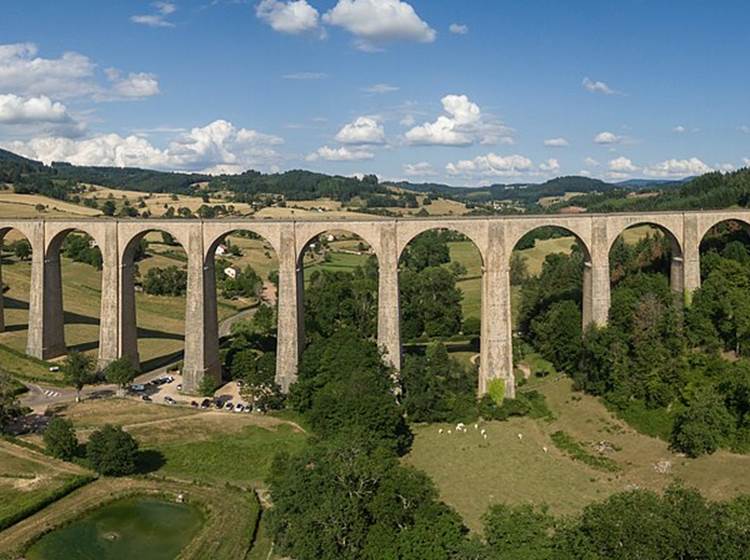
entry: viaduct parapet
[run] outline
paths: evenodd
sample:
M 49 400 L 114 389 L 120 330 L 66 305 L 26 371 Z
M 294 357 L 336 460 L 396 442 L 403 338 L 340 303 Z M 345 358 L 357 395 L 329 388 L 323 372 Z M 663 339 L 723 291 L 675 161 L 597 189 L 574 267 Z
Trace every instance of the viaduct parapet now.
M 378 318 L 378 341 L 387 360 L 398 369 L 401 361 L 398 273 L 399 258 L 408 243 L 420 233 L 433 229 L 450 229 L 465 235 L 476 245 L 482 258 L 481 343 L 478 392 L 485 393 L 491 380 L 500 378 L 506 382 L 506 396 L 514 397 L 509 259 L 514 246 L 523 236 L 536 228 L 550 226 L 566 229 L 582 244 L 586 260 L 583 282 L 583 326 L 606 323 L 610 304 L 609 255 L 613 243 L 624 230 L 635 225 L 657 225 L 672 241 L 671 283 L 673 290 L 683 292 L 689 302 L 690 293 L 700 285 L 699 244 L 710 227 L 730 219 L 750 224 L 750 210 L 616 214 L 540 215 L 342 220 L 289 220 L 231 219 L 223 220 L 161 219 L 0 219 L 0 240 L 13 228 L 25 236 L 32 245 L 32 255 L 27 354 L 44 360 L 65 354 L 60 251 L 66 235 L 75 230 L 89 234 L 102 252 L 103 262 L 98 360 L 100 368 L 123 355 L 138 364 L 134 282 L 134 251 L 139 241 L 150 231 L 168 232 L 181 244 L 188 256 L 188 280 L 185 322 L 184 389 L 196 390 L 205 374 L 219 379 L 220 367 L 214 256 L 218 245 L 230 232 L 247 231 L 263 237 L 276 251 L 279 262 L 277 380 L 285 391 L 295 380 L 304 338 L 302 257 L 307 246 L 326 230 L 343 230 L 357 235 L 370 245 L 379 263 Z M 3 301 L 0 292 L 0 332 L 4 329 Z

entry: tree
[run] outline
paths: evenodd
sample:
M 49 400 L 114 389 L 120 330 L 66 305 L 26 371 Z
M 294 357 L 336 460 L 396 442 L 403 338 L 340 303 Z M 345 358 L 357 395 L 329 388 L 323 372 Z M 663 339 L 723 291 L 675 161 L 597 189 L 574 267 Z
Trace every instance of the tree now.
M 101 209 L 104 215 L 109 216 L 114 216 L 116 210 L 116 206 L 113 201 L 108 199 L 102 204 Z
M 23 414 L 23 410 L 16 397 L 15 388 L 9 376 L 0 371 L 0 433 L 4 433 L 10 423 Z
M 115 426 L 107 424 L 100 429 L 92 433 L 86 447 L 87 457 L 93 467 L 98 473 L 111 476 L 121 476 L 133 474 L 136 469 L 136 462 L 138 454 L 138 443 L 131 435 L 123 430 L 121 426 Z
M 126 357 L 121 357 L 107 365 L 104 372 L 106 380 L 110 383 L 118 385 L 122 393 L 124 393 L 125 388 L 135 379 L 137 372 L 131 361 Z
M 142 282 L 143 289 L 147 294 L 161 296 L 180 296 L 185 294 L 187 289 L 187 271 L 173 265 L 163 268 L 155 267 L 148 270 L 145 277 Z
M 43 434 L 43 438 L 47 453 L 59 459 L 66 460 L 70 460 L 76 455 L 78 448 L 78 442 L 72 421 L 59 417 L 55 417 L 48 424 Z
M 80 402 L 80 393 L 84 386 L 95 381 L 94 361 L 91 356 L 74 351 L 68 354 L 64 361 L 61 369 L 63 374 L 63 378 L 67 384 L 74 386 L 76 389 L 76 402 Z
M 675 448 L 693 457 L 712 453 L 732 438 L 735 423 L 733 417 L 727 409 L 720 395 L 709 390 L 703 394 L 699 394 L 675 420 L 672 436 L 672 443 Z
M 544 560 L 549 559 L 552 551 L 552 531 L 555 519 L 543 508 L 536 508 L 531 505 L 522 505 L 514 506 L 503 504 L 492 505 L 483 518 L 485 537 L 488 545 L 499 560 Z
M 258 333 L 262 335 L 267 336 L 271 334 L 275 328 L 275 314 L 273 308 L 269 305 L 261 303 L 256 310 L 253 316 L 252 321 L 253 326 Z
M 27 260 L 32 254 L 32 249 L 31 245 L 29 241 L 25 239 L 15 241 L 12 245 L 12 249 L 15 256 L 17 258 L 20 260 Z

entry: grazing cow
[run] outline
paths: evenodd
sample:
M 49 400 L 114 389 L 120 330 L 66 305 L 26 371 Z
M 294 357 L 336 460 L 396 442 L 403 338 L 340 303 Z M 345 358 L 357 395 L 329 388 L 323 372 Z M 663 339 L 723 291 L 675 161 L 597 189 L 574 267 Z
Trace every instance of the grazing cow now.
M 542 449 L 545 454 L 548 453 L 548 449 L 545 445 Z
M 438 432 L 439 434 L 443 434 L 444 431 L 441 427 Z
M 519 433 L 517 435 L 519 441 L 522 441 L 523 439 L 523 434 Z

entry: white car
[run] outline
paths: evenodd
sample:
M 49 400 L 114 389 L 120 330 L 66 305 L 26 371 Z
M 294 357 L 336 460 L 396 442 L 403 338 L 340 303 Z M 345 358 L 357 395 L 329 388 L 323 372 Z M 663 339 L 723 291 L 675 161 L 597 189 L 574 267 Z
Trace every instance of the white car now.
M 237 403 L 234 408 L 234 412 L 243 412 L 244 408 L 244 405 L 241 403 Z
M 130 386 L 130 390 L 134 392 L 141 392 L 145 390 L 145 386 L 142 384 L 131 384 Z

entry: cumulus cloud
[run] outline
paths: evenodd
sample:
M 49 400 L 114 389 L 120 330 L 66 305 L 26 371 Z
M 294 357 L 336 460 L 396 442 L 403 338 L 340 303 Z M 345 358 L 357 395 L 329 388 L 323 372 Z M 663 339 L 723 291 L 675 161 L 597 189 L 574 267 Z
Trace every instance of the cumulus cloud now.
M 468 26 L 463 24 L 453 23 L 449 26 L 450 33 L 459 35 L 463 35 L 468 34 L 469 30 Z
M 544 145 L 548 147 L 565 147 L 569 146 L 568 140 L 562 137 L 557 137 L 544 140 Z
M 673 132 L 680 134 L 687 132 L 687 128 L 681 125 L 678 125 L 673 128 Z
M 595 137 L 593 141 L 597 144 L 604 145 L 608 145 L 617 144 L 621 143 L 624 139 L 623 137 L 607 131 L 598 133 Z
M 381 144 L 385 143 L 385 133 L 383 127 L 376 118 L 372 117 L 363 116 L 346 125 L 340 129 L 335 138 L 339 142 L 345 144 L 363 145 L 366 144 Z
M 320 159 L 328 161 L 359 161 L 372 159 L 375 154 L 365 149 L 351 149 L 345 146 L 337 148 L 331 148 L 328 146 L 324 146 L 305 157 L 307 161 L 316 161 Z
M 491 153 L 468 160 L 461 160 L 455 163 L 450 163 L 445 167 L 448 174 L 455 176 L 480 177 L 507 176 L 516 176 L 532 170 L 533 168 L 533 163 L 529 158 L 519 155 L 515 155 L 503 156 Z
M 607 95 L 613 95 L 617 92 L 608 86 L 605 82 L 593 80 L 587 77 L 585 77 L 582 82 L 582 86 L 588 91 L 594 93 L 601 93 Z
M 404 164 L 403 168 L 406 175 L 412 177 L 430 177 L 438 175 L 431 164 L 427 162 L 419 162 L 412 164 Z
M 539 165 L 539 169 L 546 172 L 555 172 L 559 171 L 560 167 L 559 160 L 551 158 L 544 162 Z
M 362 87 L 362 91 L 373 94 L 383 94 L 395 92 L 399 90 L 399 87 L 388 84 L 383 83 L 379 83 L 363 88 Z
M 632 173 L 637 171 L 640 169 L 636 166 L 635 166 L 631 160 L 622 156 L 615 159 L 609 161 L 608 166 L 609 170 L 614 172 L 623 173 Z
M 440 116 L 433 122 L 426 122 L 407 131 L 404 137 L 409 144 L 417 145 L 467 146 L 478 142 L 483 144 L 512 143 L 512 130 L 501 123 L 484 118 L 478 105 L 470 101 L 466 95 L 447 95 L 441 99 L 445 115 Z
M 584 159 L 584 164 L 590 167 L 597 167 L 601 164 L 595 159 L 590 157 L 588 157 Z
M 750 167 L 750 158 L 743 158 L 743 162 L 745 166 Z
M 59 102 L 54 102 L 45 96 L 24 98 L 11 94 L 0 95 L 0 124 L 58 123 L 65 122 L 71 120 L 64 105 Z
M 684 177 L 705 174 L 714 170 L 697 157 L 693 157 L 688 159 L 670 159 L 654 165 L 644 168 L 644 173 L 649 176 L 656 177 Z
M 284 142 L 282 138 L 235 126 L 226 120 L 217 120 L 203 127 L 197 127 L 174 138 L 165 149 L 160 149 L 141 136 L 133 135 L 125 137 L 115 134 L 104 134 L 78 140 L 52 136 L 36 138 L 28 141 L 15 141 L 3 145 L 8 149 L 22 155 L 48 163 L 55 161 L 64 161 L 78 165 L 114 166 L 118 167 L 131 166 L 171 170 L 202 171 L 216 169 L 221 166 L 225 170 L 233 169 L 239 171 L 252 167 L 263 167 L 280 158 L 274 147 Z
M 31 96 L 46 95 L 53 98 L 61 99 L 91 95 L 97 88 L 93 78 L 95 65 L 88 57 L 74 52 L 66 52 L 60 58 L 46 59 L 37 56 L 38 51 L 37 46 L 32 43 L 18 43 L 14 44 L 0 45 L 0 91 L 13 92 L 18 95 Z
M 144 25 L 151 27 L 174 27 L 174 23 L 165 18 L 176 11 L 176 6 L 174 3 L 163 1 L 153 2 L 154 13 L 148 14 L 143 14 L 131 16 L 130 20 L 134 23 Z
M 434 42 L 436 35 L 436 31 L 420 18 L 410 4 L 401 0 L 338 0 L 337 4 L 323 16 L 323 21 L 328 24 L 341 27 L 353 34 L 357 39 L 357 45 L 361 50 L 370 51 L 377 51 L 385 43 L 398 40 L 412 41 L 426 43 Z
M 122 76 L 118 70 L 111 68 L 105 71 L 109 84 L 98 83 L 95 74 L 96 64 L 84 55 L 68 51 L 58 58 L 44 58 L 37 56 L 38 52 L 37 46 L 31 43 L 19 43 L 17 44 L 0 45 L 0 91 L 11 92 L 19 96 L 32 97 L 46 96 L 52 99 L 90 98 L 100 101 L 141 98 L 159 94 L 158 78 L 153 74 L 140 72 Z
M 155 74 L 141 72 L 139 73 L 130 73 L 124 77 L 118 69 L 110 68 L 105 71 L 110 83 L 110 87 L 106 90 L 95 95 L 96 99 L 103 100 L 128 99 L 140 99 L 160 94 L 158 78 Z
M 269 25 L 277 32 L 292 34 L 297 34 L 318 29 L 319 25 L 319 12 L 305 0 L 291 0 L 287 1 L 277 0 L 262 0 L 256 7 L 256 16 Z

